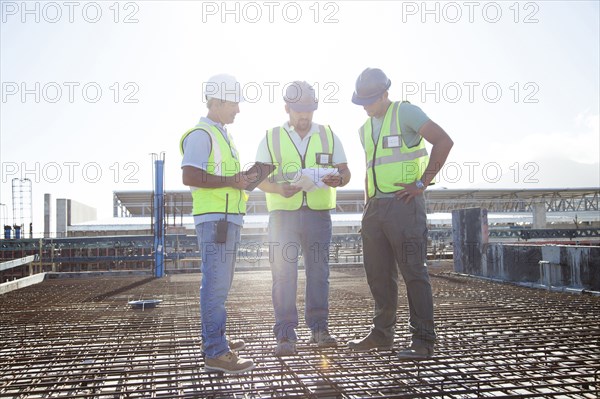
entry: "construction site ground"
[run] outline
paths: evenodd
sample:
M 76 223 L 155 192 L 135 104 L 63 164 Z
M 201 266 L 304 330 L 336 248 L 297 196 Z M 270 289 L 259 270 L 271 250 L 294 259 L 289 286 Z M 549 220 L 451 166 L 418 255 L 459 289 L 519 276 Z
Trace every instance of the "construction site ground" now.
M 255 359 L 256 367 L 252 372 L 234 375 L 205 372 L 201 349 L 199 303 L 200 274 L 177 274 L 158 279 L 141 276 L 111 277 L 56 277 L 0 296 L 0 398 L 483 398 L 487 397 L 536 398 L 598 398 L 600 390 L 600 296 L 556 292 L 488 281 L 454 274 L 450 263 L 437 263 L 430 266 L 438 340 L 434 357 L 424 361 L 399 361 L 396 351 L 409 342 L 406 291 L 401 282 L 395 349 L 356 354 L 345 346 L 346 341 L 367 335 L 371 323 L 373 302 L 362 267 L 334 267 L 330 272 L 330 331 L 341 342 L 339 347 L 322 349 L 308 343 L 309 331 L 303 323 L 305 273 L 300 269 L 297 301 L 300 318 L 298 355 L 274 357 L 273 316 L 270 271 L 245 269 L 236 272 L 228 303 L 228 336 L 245 339 L 246 346 L 239 355 Z M 162 300 L 156 307 L 133 308 L 129 300 Z

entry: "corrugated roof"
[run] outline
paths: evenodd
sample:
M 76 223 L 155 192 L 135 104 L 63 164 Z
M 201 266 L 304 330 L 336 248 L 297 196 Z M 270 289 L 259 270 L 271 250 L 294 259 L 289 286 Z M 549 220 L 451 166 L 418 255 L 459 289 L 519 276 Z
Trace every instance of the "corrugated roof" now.
M 471 207 L 478 203 L 484 207 L 494 203 L 526 201 L 537 199 L 571 200 L 586 197 L 592 197 L 597 207 L 600 188 L 596 187 L 589 188 L 559 189 L 446 189 L 433 186 L 425 191 L 426 198 L 429 204 L 434 204 L 434 212 L 448 211 L 447 208 L 462 204 L 466 204 Z M 114 202 L 129 214 L 137 216 L 143 215 L 150 216 L 152 212 L 152 193 L 148 191 L 130 191 L 113 191 Z M 192 198 L 189 190 L 181 190 L 177 191 L 168 191 L 164 194 L 167 213 L 189 215 L 192 208 Z M 347 190 L 341 189 L 337 191 L 338 205 L 342 204 L 350 209 L 349 212 L 361 212 L 365 193 L 361 190 Z M 249 196 L 249 213 L 266 213 L 266 203 L 263 191 L 255 190 Z

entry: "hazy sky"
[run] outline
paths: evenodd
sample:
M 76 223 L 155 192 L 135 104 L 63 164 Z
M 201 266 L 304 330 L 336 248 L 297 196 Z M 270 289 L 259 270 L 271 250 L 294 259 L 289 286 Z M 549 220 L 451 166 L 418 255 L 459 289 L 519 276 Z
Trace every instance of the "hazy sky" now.
M 11 180 L 23 176 L 33 181 L 34 231 L 42 231 L 43 194 L 72 199 L 98 208 L 100 218 L 111 217 L 113 190 L 152 190 L 152 153 L 165 152 L 166 189 L 182 189 L 178 144 L 182 134 L 206 113 L 201 84 L 213 74 L 225 72 L 235 75 L 242 83 L 248 100 L 230 128 L 245 165 L 253 161 L 258 143 L 268 129 L 287 120 L 281 95 L 287 83 L 304 79 L 316 85 L 321 100 L 313 121 L 330 125 L 343 142 L 353 176 L 348 188 L 362 189 L 364 179 L 364 157 L 356 131 L 366 118 L 364 110 L 350 101 L 356 78 L 365 67 L 381 67 L 392 81 L 390 96 L 393 100 L 406 99 L 419 106 L 451 135 L 455 145 L 437 185 L 450 188 L 559 188 L 600 186 L 599 69 L 599 1 L 467 1 L 463 2 L 411 1 L 277 1 L 251 2 L 149 1 L 43 2 L 1 1 L 0 78 L 2 85 L 0 128 L 0 203 L 6 203 L 4 216 L 12 223 Z

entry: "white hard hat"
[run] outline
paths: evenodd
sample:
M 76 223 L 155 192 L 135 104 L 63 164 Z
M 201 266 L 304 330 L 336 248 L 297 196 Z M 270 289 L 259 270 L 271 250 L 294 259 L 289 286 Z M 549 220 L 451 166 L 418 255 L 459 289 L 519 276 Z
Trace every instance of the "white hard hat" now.
M 242 88 L 239 82 L 232 75 L 224 74 L 220 74 L 213 76 L 207 81 L 203 83 L 203 93 L 206 99 L 210 98 L 214 98 L 226 101 L 239 103 L 244 101 L 242 93 Z

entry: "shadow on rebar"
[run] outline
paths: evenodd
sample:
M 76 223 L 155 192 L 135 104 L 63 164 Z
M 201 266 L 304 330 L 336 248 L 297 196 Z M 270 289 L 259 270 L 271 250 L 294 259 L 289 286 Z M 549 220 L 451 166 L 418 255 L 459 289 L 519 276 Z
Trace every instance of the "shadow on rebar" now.
M 154 280 L 156 277 L 149 277 L 144 279 L 143 279 L 127 285 L 105 293 L 97 295 L 85 301 L 88 302 L 95 302 L 102 301 L 113 296 L 117 295 L 132 289 L 146 284 Z

